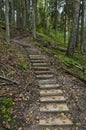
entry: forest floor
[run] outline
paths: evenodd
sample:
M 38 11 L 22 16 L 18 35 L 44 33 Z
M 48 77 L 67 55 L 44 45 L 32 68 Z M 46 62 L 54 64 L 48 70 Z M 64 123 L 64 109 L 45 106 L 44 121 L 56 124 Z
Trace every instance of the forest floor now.
M 26 37 L 17 39 L 22 45 L 16 44 L 12 42 L 8 44 L 2 39 L 0 41 L 0 77 L 4 77 L 9 79 L 8 80 L 0 78 L 0 130 L 26 130 L 26 128 L 28 128 L 32 125 L 37 125 L 39 121 L 39 112 L 38 110 L 40 102 L 39 101 L 39 89 L 35 75 L 31 67 L 30 59 L 29 59 L 27 53 L 26 55 L 25 49 L 23 45 L 27 46 L 32 44 L 32 45 L 37 44 L 32 40 L 31 36 Z M 67 73 L 61 67 L 61 65 L 59 61 L 56 62 L 55 58 L 49 53 L 47 53 L 41 50 L 43 54 L 47 56 L 48 60 L 51 64 L 55 77 L 56 75 L 57 81 L 62 87 L 61 89 L 62 89 L 67 100 L 68 107 L 70 108 L 70 115 L 69 115 L 73 121 L 76 125 L 76 129 L 79 130 L 85 130 L 86 128 L 86 84 L 75 77 Z M 40 50 L 39 46 L 38 48 L 37 46 L 38 50 Z M 56 69 L 56 65 L 58 66 Z

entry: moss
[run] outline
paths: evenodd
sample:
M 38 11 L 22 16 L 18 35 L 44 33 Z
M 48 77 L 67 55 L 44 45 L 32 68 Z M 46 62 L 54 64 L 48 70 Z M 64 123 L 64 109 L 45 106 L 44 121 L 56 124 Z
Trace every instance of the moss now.
M 13 100 L 12 102 L 12 98 L 6 98 L 2 96 L 4 95 L 0 95 L 0 113 L 2 120 L 6 120 L 10 122 L 12 119 L 12 118 L 10 111 L 12 106 Z

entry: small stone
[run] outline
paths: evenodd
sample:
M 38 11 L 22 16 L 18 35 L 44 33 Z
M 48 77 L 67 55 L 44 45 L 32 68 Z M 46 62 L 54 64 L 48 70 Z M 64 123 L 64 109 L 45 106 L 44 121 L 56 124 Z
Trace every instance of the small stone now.
M 39 120 L 39 116 L 36 116 L 36 119 Z

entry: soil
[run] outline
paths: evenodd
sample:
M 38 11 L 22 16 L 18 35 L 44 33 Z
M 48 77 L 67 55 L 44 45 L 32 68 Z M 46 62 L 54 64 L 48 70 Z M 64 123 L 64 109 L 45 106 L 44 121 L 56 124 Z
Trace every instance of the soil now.
M 0 127 L 2 127 L 2 126 L 7 129 L 8 128 L 12 130 L 19 130 L 23 128 L 24 127 L 29 127 L 30 125 L 37 124 L 38 120 L 39 119 L 36 119 L 38 111 L 39 102 L 38 97 L 39 97 L 38 92 L 38 87 L 35 78 L 34 74 L 30 68 L 30 62 L 26 55 L 25 50 L 20 46 L 16 44 L 12 44 L 7 45 L 7 43 L 3 42 L 2 42 L 0 46 L 1 47 L 0 56 L 1 54 L 0 65 L 0 75 L 4 77 L 4 76 L 9 78 L 7 79 L 10 79 L 14 81 L 19 82 L 19 85 L 11 84 L 10 85 L 10 81 L 8 81 L 0 79 L 0 94 L 4 96 L 2 97 L 8 98 L 8 97 L 12 98 L 13 102 L 11 110 L 12 121 L 9 124 L 9 121 L 5 120 L 1 120 L 1 125 Z M 20 57 L 22 53 L 28 66 L 26 70 L 22 68 L 22 63 L 20 63 L 20 60 L 19 55 Z M 19 54 L 16 53 L 18 52 Z M 2 84 L 4 83 L 5 85 Z
M 12 42 L 14 44 L 9 44 L 9 47 L 6 43 L 2 43 L 0 46 L 1 47 L 2 47 L 0 53 L 0 75 L 8 77 L 11 79 L 19 82 L 19 85 L 13 85 L 15 84 L 10 85 L 0 86 L 0 94 L 1 94 L 5 97 L 12 97 L 13 101 L 12 109 L 11 110 L 11 114 L 13 118 L 13 120 L 10 125 L 9 121 L 0 120 L 5 128 L 9 128 L 9 130 L 24 130 L 24 128 L 28 128 L 32 125 L 37 125 L 39 120 L 39 104 L 40 106 L 39 99 L 39 90 L 38 86 L 34 73 L 31 69 L 31 65 L 28 56 L 25 51 L 25 46 L 30 44 L 34 44 L 34 42 L 30 36 L 28 37 L 26 37 L 18 39 L 19 41 L 22 45 L 15 44 Z M 86 88 L 85 84 L 76 78 L 70 75 L 69 75 L 63 70 L 61 68 L 59 69 L 60 64 L 59 63 L 59 62 L 56 63 L 54 58 L 53 58 L 51 54 L 47 54 L 43 52 L 47 57 L 49 62 L 51 63 L 53 73 L 54 73 L 57 79 L 57 82 L 62 86 L 61 89 L 62 89 L 67 100 L 67 103 L 70 109 L 70 113 L 69 116 L 73 121 L 73 122 L 76 126 L 76 130 L 85 130 L 86 128 Z M 14 50 L 16 50 L 24 55 L 26 61 L 28 66 L 26 70 L 22 68 L 20 62 L 19 57 Z M 2 82 L 6 83 L 8 82 L 4 81 L 0 80 L 0 85 Z M 57 64 L 58 68 L 56 71 L 55 67 Z M 4 46 L 3 48 L 2 46 L 3 44 Z M 21 46 L 24 45 L 23 47 Z M 52 60 L 52 64 L 51 62 Z

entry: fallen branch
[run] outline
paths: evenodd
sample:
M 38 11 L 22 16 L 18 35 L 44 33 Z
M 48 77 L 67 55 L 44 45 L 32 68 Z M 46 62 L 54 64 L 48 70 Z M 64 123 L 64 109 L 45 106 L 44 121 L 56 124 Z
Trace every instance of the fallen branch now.
M 0 86 L 4 86 L 11 85 L 15 84 L 11 82 L 9 83 L 0 83 Z
M 5 80 L 6 80 L 12 83 L 13 84 L 18 85 L 20 84 L 16 81 L 10 79 L 6 77 L 0 76 L 0 79 Z
M 59 47 L 61 46 L 57 46 L 53 48 L 64 52 L 68 51 L 67 50 L 67 48 Z

